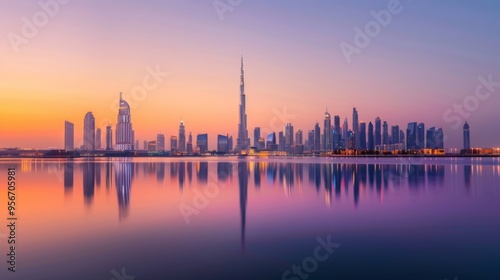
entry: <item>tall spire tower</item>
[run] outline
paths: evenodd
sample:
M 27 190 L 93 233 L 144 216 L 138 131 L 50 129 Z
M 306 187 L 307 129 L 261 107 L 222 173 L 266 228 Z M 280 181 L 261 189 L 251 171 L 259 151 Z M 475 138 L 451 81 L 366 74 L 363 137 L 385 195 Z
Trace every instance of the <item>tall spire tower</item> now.
M 236 149 L 239 151 L 248 149 L 250 140 L 249 141 L 248 135 L 247 124 L 246 105 L 245 88 L 244 79 L 243 56 L 241 58 L 240 88 L 240 96 L 239 115 L 238 134 L 237 145 Z

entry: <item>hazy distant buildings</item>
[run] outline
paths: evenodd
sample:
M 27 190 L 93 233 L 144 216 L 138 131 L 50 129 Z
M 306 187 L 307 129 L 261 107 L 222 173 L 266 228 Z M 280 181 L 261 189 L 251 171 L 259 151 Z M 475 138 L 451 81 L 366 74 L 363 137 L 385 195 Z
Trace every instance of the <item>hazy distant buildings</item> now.
M 84 128 L 83 135 L 84 139 L 83 149 L 88 151 L 95 150 L 95 119 L 92 113 L 88 112 L 85 116 L 84 121 Z
M 186 145 L 186 150 L 188 154 L 192 154 L 193 152 L 193 142 L 192 135 L 193 134 L 189 133 L 188 141 Z
M 157 151 L 165 151 L 165 135 L 163 134 L 157 134 L 157 141 L 156 145 L 157 145 L 156 147 Z
M 383 123 L 382 129 L 383 127 L 382 140 L 382 144 L 384 145 L 388 145 L 389 143 L 389 137 L 388 128 L 388 124 L 385 120 Z
M 255 127 L 254 130 L 254 146 L 257 147 L 258 147 L 258 143 L 261 136 L 260 133 L 260 127 Z
M 334 116 L 333 135 L 333 140 L 332 138 L 333 145 L 333 149 L 336 150 L 340 149 L 341 147 L 341 143 L 342 133 L 340 123 L 340 116 L 336 115 Z
M 321 132 L 320 128 L 319 123 L 316 123 L 314 129 L 314 137 L 313 150 L 316 151 L 320 151 L 321 147 L 320 145 L 321 143 Z
M 276 134 L 275 132 L 271 132 L 266 138 L 266 149 L 273 151 L 278 149 L 276 141 Z
M 116 125 L 116 150 L 124 151 L 127 150 L 134 150 L 134 135 L 132 128 L 130 106 L 126 101 L 122 99 L 122 93 L 120 93 L 119 108 L 118 117 L 118 121 Z
M 185 126 L 183 121 L 182 118 L 179 127 L 178 146 L 178 148 L 177 146 L 179 152 L 186 152 L 186 143 Z
M 198 134 L 197 137 L 197 141 L 196 143 L 197 149 L 201 155 L 207 152 L 208 148 L 208 134 Z
M 96 131 L 95 146 L 95 150 L 101 150 L 101 130 L 99 127 Z
M 145 150 L 152 152 L 156 151 L 156 141 L 150 141 L 148 142 L 147 143 L 147 149 Z
M 466 149 L 466 150 L 471 148 L 470 139 L 470 128 L 467 122 L 466 121 L 463 127 L 463 148 Z
M 65 121 L 64 146 L 66 150 L 73 150 L 74 148 L 74 124 L 68 121 Z
M 393 125 L 391 128 L 391 144 L 399 144 L 400 142 L 400 129 L 398 125 Z
M 243 57 L 241 57 L 241 62 L 240 85 L 240 94 L 239 117 L 238 133 L 237 144 L 237 150 L 239 151 L 248 149 L 250 145 L 248 135 L 247 125 L 246 104 L 245 87 L 244 80 Z
M 106 150 L 111 150 L 113 149 L 112 142 L 112 129 L 111 125 L 108 124 L 106 127 Z

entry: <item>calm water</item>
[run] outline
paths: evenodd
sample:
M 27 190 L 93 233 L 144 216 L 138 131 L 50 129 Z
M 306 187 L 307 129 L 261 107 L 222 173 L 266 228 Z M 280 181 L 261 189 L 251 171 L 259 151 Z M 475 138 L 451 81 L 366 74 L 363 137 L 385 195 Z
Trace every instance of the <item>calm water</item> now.
M 0 228 L 0 251 L 3 256 L 0 279 L 134 279 L 218 279 L 500 279 L 500 160 L 495 158 L 473 159 L 468 158 L 448 159 L 317 159 L 313 158 L 279 159 L 195 158 L 165 159 L 133 159 L 67 160 L 0 160 L 0 179 L 6 183 L 8 166 L 17 168 L 17 273 L 8 272 L 6 261 L 6 226 Z M 2 223 L 7 224 L 6 186 L 0 200 Z

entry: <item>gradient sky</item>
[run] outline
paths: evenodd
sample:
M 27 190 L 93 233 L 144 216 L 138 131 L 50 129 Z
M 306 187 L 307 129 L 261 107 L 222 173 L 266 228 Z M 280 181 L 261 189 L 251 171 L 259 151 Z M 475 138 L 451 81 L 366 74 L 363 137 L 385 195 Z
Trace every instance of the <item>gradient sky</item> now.
M 314 1 L 292 0 L 287 1 L 245 0 L 220 19 L 211 0 L 175 1 L 69 1 L 31 38 L 15 52 L 9 39 L 9 33 L 22 34 L 24 16 L 31 21 L 34 14 L 42 10 L 37 1 L 0 1 L 0 84 L 0 147 L 63 147 L 64 120 L 75 123 L 75 144 L 79 145 L 83 132 L 83 119 L 86 112 L 93 111 L 98 126 L 103 127 L 107 121 L 116 122 L 117 111 L 112 108 L 122 90 L 126 95 L 148 75 L 146 67 L 157 67 L 170 74 L 158 87 L 148 92 L 145 100 L 131 100 L 133 127 L 140 142 L 155 139 L 158 132 L 168 136 L 177 135 L 180 118 L 184 119 L 188 133 L 209 133 L 209 148 L 216 148 L 216 134 L 231 134 L 236 138 L 238 120 L 240 55 L 244 54 L 245 62 L 248 126 L 251 139 L 254 126 L 260 126 L 264 132 L 281 129 L 287 121 L 304 131 L 313 129 L 315 121 L 322 123 L 325 106 L 333 114 L 352 120 L 352 107 L 357 107 L 360 121 L 373 121 L 378 115 L 390 125 L 397 124 L 404 128 L 411 121 L 425 122 L 426 126 L 443 127 L 447 136 L 445 147 L 462 147 L 461 128 L 457 129 L 443 119 L 443 114 L 472 95 L 479 84 L 478 77 L 492 75 L 494 81 L 500 81 L 500 39 L 498 32 L 500 25 L 500 3 L 496 1 L 401 1 L 402 12 L 392 16 L 391 22 L 348 64 L 339 46 L 343 42 L 353 44 L 356 26 L 363 28 L 373 18 L 369 11 L 385 9 L 390 0 L 362 1 Z M 500 105 L 500 87 L 487 99 L 479 102 L 479 106 L 467 119 L 471 127 L 472 147 L 500 146 L 500 126 L 498 109 Z M 279 118 L 284 109 L 289 115 L 287 119 Z

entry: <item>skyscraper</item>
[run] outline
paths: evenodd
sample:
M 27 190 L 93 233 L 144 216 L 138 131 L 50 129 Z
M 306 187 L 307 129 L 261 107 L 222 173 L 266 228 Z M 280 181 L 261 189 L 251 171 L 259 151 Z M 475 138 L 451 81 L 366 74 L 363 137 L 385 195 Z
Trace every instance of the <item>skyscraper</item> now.
M 374 134 L 375 146 L 381 145 L 382 144 L 381 133 L 381 118 L 379 117 L 378 116 L 375 120 L 375 127 Z
M 313 151 L 314 149 L 314 130 L 312 130 L 308 132 L 307 147 L 305 148 L 309 151 Z
M 177 152 L 178 150 L 178 140 L 177 136 L 172 135 L 170 139 L 171 152 Z
M 101 150 L 101 130 L 99 127 L 96 131 L 95 146 L 95 150 Z
M 470 139 L 470 128 L 467 122 L 468 121 L 466 121 L 463 127 L 463 141 L 464 149 L 469 149 L 471 148 Z
M 303 145 L 303 134 L 301 129 L 298 129 L 298 130 L 295 135 L 295 145 Z
M 436 149 L 437 145 L 436 144 L 435 138 L 436 134 L 436 130 L 435 127 L 432 127 L 428 129 L 426 133 L 426 147 L 424 148 L 432 149 Z
M 68 121 L 65 121 L 65 129 L 64 146 L 66 150 L 73 150 L 74 148 L 74 124 Z
M 374 132 L 374 127 L 372 123 L 373 122 L 369 122 L 368 127 L 368 145 L 367 149 L 371 151 L 375 150 Z
M 165 151 L 165 135 L 163 134 L 157 134 L 157 147 L 156 145 L 157 151 Z
M 241 62 L 240 85 L 240 94 L 239 117 L 238 133 L 237 146 L 237 150 L 239 151 L 248 149 L 250 143 L 248 136 L 247 123 L 246 106 L 246 102 L 244 78 L 243 57 L 241 57 Z
M 314 129 L 314 137 L 313 150 L 316 151 L 320 151 L 320 147 L 321 142 L 320 141 L 321 137 L 321 133 L 319 123 L 316 123 Z
M 84 140 L 84 144 L 83 146 L 84 150 L 94 150 L 95 148 L 95 119 L 92 113 L 93 112 L 87 112 L 84 119 L 84 130 L 83 134 Z
M 366 128 L 366 124 L 365 122 L 361 122 L 359 125 L 359 149 L 364 150 L 368 149 L 367 148 L 367 137 L 366 132 L 367 134 Z
M 336 150 L 340 149 L 341 148 L 340 143 L 341 145 L 342 133 L 340 123 L 340 116 L 336 115 L 334 117 L 333 140 L 333 149 Z
M 323 146 L 323 150 L 326 151 L 330 151 L 332 148 L 333 147 L 332 142 L 332 136 L 331 117 L 327 110 L 326 109 L 324 120 L 324 124 L 323 139 L 324 137 Z
M 106 150 L 112 150 L 112 128 L 110 124 L 109 123 L 106 127 Z
M 359 128 L 358 113 L 355 107 L 353 109 L 352 123 L 353 127 L 353 131 L 355 139 L 355 149 L 359 149 L 360 147 L 360 139 Z
M 399 144 L 400 142 L 400 129 L 398 125 L 393 125 L 391 128 L 391 132 L 392 144 Z
M 411 122 L 413 123 L 408 123 L 408 125 L 406 135 L 406 144 L 407 150 L 413 150 L 418 149 L 417 138 L 417 126 L 418 126 L 416 122 Z
M 193 141 L 191 132 L 190 132 L 188 137 L 188 141 L 186 146 L 186 150 L 188 154 L 194 153 L 193 152 Z
M 255 127 L 254 130 L 254 145 L 255 147 L 259 147 L 259 140 L 261 136 L 260 135 L 260 127 Z
M 181 152 L 185 152 L 186 150 L 186 143 L 185 126 L 183 121 L 181 117 L 181 121 L 179 127 L 178 147 L 178 151 Z
M 436 132 L 435 137 L 436 141 L 436 145 L 437 149 L 444 149 L 444 133 L 442 128 L 439 128 Z
M 389 143 L 389 137 L 388 128 L 388 124 L 385 120 L 383 123 L 383 128 L 382 141 L 383 145 L 388 145 Z
M 417 127 L 417 145 L 418 149 L 422 149 L 425 148 L 425 127 L 424 123 L 419 123 Z
M 120 93 L 119 109 L 118 116 L 118 121 L 116 125 L 116 150 L 124 151 L 127 150 L 133 150 L 134 138 L 132 127 L 131 118 L 130 106 L 126 101 L 122 99 L 122 93 Z
M 222 153 L 227 153 L 229 152 L 228 141 L 228 136 L 226 135 L 221 135 L 219 134 L 217 138 L 217 152 Z
M 208 149 L 208 134 L 198 134 L 197 136 L 197 140 L 196 144 L 198 149 L 199 149 L 199 153 L 202 154 L 206 153 Z
M 291 123 L 287 123 L 285 127 L 285 146 L 284 150 L 287 151 L 291 151 L 293 146 L 294 146 L 294 131 L 293 126 Z
M 284 151 L 285 145 L 285 139 L 284 135 L 282 131 L 280 131 L 278 135 L 278 150 L 280 151 Z
M 342 132 L 344 143 L 343 149 L 344 148 L 345 150 L 348 146 L 349 136 L 349 129 L 347 116 L 344 120 L 343 127 L 342 126 L 343 134 Z

